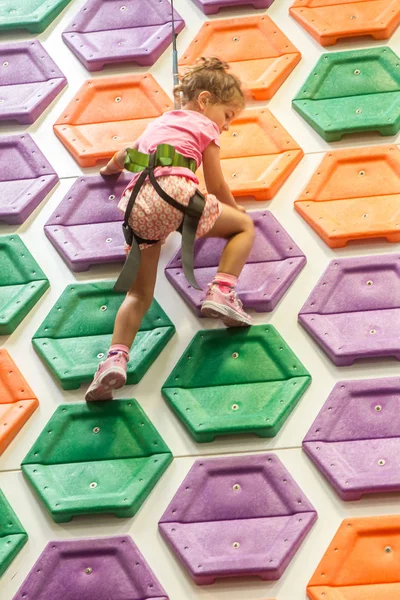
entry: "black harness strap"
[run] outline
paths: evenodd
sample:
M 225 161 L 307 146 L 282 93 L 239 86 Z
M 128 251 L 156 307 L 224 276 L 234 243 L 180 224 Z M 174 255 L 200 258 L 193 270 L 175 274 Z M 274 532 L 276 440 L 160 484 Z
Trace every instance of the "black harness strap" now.
M 124 216 L 123 231 L 126 242 L 131 248 L 121 272 L 114 286 L 115 291 L 127 292 L 136 278 L 140 267 L 141 259 L 141 252 L 139 247 L 140 243 L 154 244 L 160 240 L 147 240 L 139 237 L 133 230 L 129 224 L 129 218 L 140 190 L 148 177 L 157 194 L 166 202 L 173 207 L 183 213 L 183 220 L 178 230 L 182 235 L 182 262 L 184 273 L 189 283 L 196 289 L 200 289 L 194 275 L 194 245 L 198 224 L 203 213 L 205 202 L 204 196 L 198 189 L 190 199 L 188 206 L 184 206 L 168 195 L 158 183 L 154 173 L 156 156 L 153 152 L 149 158 L 149 165 L 141 171 L 140 175 L 131 193 Z

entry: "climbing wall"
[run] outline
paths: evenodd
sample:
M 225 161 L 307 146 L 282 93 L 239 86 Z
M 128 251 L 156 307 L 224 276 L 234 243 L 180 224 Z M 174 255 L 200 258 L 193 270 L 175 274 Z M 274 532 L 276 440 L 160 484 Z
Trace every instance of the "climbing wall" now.
M 238 289 L 255 322 L 251 330 L 230 330 L 198 313 L 204 293 L 190 287 L 183 274 L 177 233 L 169 237 L 161 256 L 155 298 L 132 349 L 127 385 L 112 403 L 85 405 L 84 394 L 98 361 L 105 357 L 121 295 L 112 290 L 124 257 L 117 202 L 129 175 L 102 180 L 97 171 L 115 151 L 135 139 L 153 118 L 172 108 L 170 0 L 4 0 L 0 7 L 0 600 L 153 600 L 372 600 L 396 600 L 400 592 L 399 514 L 400 474 L 400 286 L 400 6 L 398 0 L 174 0 L 180 70 L 203 54 L 217 55 L 228 61 L 249 89 L 248 107 L 221 137 L 222 170 L 234 195 L 250 212 L 256 228 L 256 240 Z M 222 245 L 217 239 L 197 242 L 195 275 L 204 287 L 215 271 Z

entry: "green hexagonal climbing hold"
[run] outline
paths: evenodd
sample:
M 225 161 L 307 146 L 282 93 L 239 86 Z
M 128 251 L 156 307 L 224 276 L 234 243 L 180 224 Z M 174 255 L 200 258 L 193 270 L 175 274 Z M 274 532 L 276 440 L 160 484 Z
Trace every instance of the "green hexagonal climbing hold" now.
M 236 328 L 199 331 L 194 337 L 163 386 L 162 393 L 197 442 L 212 442 L 217 435 L 244 433 L 253 433 L 261 437 L 272 437 L 276 435 L 311 382 L 311 376 L 272 325 L 258 325 L 248 329 Z
M 0 252 L 1 258 L 0 281 L 0 335 L 11 334 L 21 322 L 49 287 L 49 281 L 18 235 L 0 236 Z
M 132 517 L 138 510 L 173 459 L 171 452 L 145 414 L 136 400 L 129 399 L 90 404 L 80 403 L 61 405 L 57 409 L 22 463 L 22 470 L 56 522 L 68 522 L 76 515 L 87 514 L 112 513 L 118 517 Z
M 18 2 L 14 0 L 3 0 L 0 4 L 0 31 L 22 29 L 27 30 L 32 33 L 39 33 L 44 31 L 50 24 L 69 3 L 72 0 L 18 0 Z
M 28 540 L 28 536 L 26 532 L 18 519 L 2 491 L 0 489 L 0 578 Z
M 395 135 L 400 129 L 400 58 L 388 47 L 377 47 L 368 49 L 331 53 L 322 55 L 302 88 L 292 102 L 294 109 L 328 142 L 338 141 L 346 134 L 368 131 L 377 131 L 382 135 Z
M 68 285 L 33 337 L 32 342 L 34 347 L 65 390 L 78 389 L 81 384 L 91 380 L 100 360 L 105 356 L 110 345 L 115 317 L 118 309 L 126 294 L 113 291 L 114 282 L 102 282 Z M 174 334 L 176 328 L 154 299 L 152 305 L 142 322 L 129 355 L 127 384 L 137 384 Z

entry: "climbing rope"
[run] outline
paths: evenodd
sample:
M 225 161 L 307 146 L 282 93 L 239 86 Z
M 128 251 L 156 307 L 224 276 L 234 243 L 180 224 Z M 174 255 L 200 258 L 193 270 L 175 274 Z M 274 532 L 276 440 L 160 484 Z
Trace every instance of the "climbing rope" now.
M 175 29 L 174 10 L 174 4 L 173 0 L 171 0 L 172 27 L 173 43 L 173 81 L 175 86 L 179 84 L 178 63 L 177 38 L 177 34 Z M 179 98 L 175 97 L 174 102 L 174 108 L 177 109 L 181 108 L 181 103 Z

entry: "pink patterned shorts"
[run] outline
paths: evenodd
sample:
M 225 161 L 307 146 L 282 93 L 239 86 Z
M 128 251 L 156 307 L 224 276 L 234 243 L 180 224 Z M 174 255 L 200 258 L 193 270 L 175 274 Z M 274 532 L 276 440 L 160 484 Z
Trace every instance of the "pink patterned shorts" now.
M 160 240 L 164 243 L 169 234 L 177 230 L 183 218 L 183 214 L 159 197 L 150 182 L 146 182 L 142 187 L 136 199 L 129 221 L 130 226 L 139 237 L 150 240 Z M 157 177 L 157 181 L 167 194 L 183 205 L 187 206 L 190 199 L 194 194 L 197 188 L 196 183 L 187 178 L 182 176 L 169 175 Z M 202 237 L 211 230 L 221 213 L 222 207 L 215 195 L 207 194 L 205 198 L 205 207 L 197 229 L 196 237 Z M 124 193 L 117 207 L 125 213 L 131 192 L 130 189 Z M 150 244 L 140 244 L 141 249 L 148 248 Z

